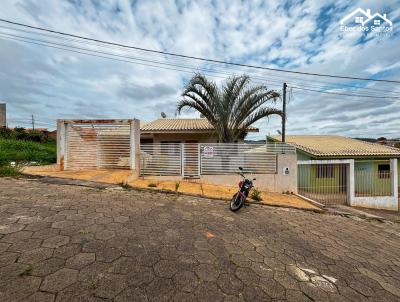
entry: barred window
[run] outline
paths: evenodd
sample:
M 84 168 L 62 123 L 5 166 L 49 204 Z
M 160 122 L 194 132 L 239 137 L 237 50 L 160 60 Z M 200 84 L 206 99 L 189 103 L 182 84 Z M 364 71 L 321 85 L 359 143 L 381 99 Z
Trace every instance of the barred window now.
M 334 176 L 334 166 L 332 165 L 322 164 L 324 165 L 317 165 L 316 177 L 319 178 L 333 178 Z
M 391 178 L 390 177 L 390 164 L 379 164 L 378 167 L 378 178 L 383 179 Z

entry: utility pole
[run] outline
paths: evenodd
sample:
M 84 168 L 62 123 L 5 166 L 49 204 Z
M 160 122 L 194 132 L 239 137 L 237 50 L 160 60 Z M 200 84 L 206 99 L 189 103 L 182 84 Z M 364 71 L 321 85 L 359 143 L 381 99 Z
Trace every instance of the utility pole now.
M 281 141 L 284 142 L 285 142 L 286 122 L 286 92 L 287 84 L 285 83 L 283 83 L 283 93 L 282 91 L 283 97 L 283 110 L 282 108 L 283 113 L 282 120 L 282 130 L 281 137 L 282 135 Z
M 32 117 L 32 130 L 35 130 L 35 123 L 33 113 L 31 117 Z

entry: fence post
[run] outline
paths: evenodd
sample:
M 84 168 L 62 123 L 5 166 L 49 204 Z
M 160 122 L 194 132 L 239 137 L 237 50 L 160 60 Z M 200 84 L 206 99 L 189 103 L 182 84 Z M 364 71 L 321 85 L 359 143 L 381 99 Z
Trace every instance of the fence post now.
M 391 180 L 391 188 L 392 196 L 396 198 L 398 198 L 398 162 L 397 164 L 398 159 L 397 158 L 393 158 L 391 159 L 390 160 L 390 169 L 391 175 L 390 175 L 392 179 Z
M 62 120 L 57 120 L 57 164 L 59 167 L 61 171 L 65 169 L 66 168 L 68 163 L 66 154 L 67 150 L 66 151 L 67 143 L 67 123 L 66 123 Z
M 136 171 L 139 176 L 140 172 L 140 121 L 137 119 L 133 119 L 130 123 L 130 169 L 133 170 L 138 170 Z
M 180 148 L 180 158 L 181 170 L 181 174 L 183 178 L 184 176 L 184 143 L 181 143 Z
M 198 152 L 198 176 L 202 175 L 201 174 L 201 147 L 200 143 L 197 144 L 198 150 L 197 154 Z
M 348 193 L 347 191 L 348 197 L 348 203 L 350 206 L 353 205 L 355 196 L 355 178 L 354 163 L 354 159 L 350 159 L 349 161 L 350 161 L 348 165 Z

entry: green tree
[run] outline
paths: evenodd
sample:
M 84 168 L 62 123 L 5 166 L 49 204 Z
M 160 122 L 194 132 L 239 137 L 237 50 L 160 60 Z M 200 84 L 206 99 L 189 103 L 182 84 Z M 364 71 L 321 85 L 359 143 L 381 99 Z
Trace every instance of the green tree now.
M 254 86 L 250 84 L 250 77 L 246 75 L 234 76 L 230 78 L 219 88 L 214 81 L 208 80 L 203 74 L 196 74 L 186 86 L 182 94 L 182 98 L 177 105 L 177 110 L 179 114 L 184 107 L 195 109 L 210 122 L 216 130 L 220 142 L 226 143 L 236 141 L 237 139 L 244 138 L 246 134 L 246 129 L 260 119 L 274 115 L 278 115 L 283 116 L 283 111 L 269 106 L 279 100 L 280 94 L 273 90 L 268 90 L 266 86 L 262 85 Z

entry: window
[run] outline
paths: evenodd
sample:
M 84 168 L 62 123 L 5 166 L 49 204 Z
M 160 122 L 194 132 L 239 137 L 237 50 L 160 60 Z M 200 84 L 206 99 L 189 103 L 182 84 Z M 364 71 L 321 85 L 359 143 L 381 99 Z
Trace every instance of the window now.
M 379 164 L 378 167 L 378 178 L 383 179 L 391 178 L 390 177 L 390 164 Z
M 317 165 L 316 176 L 318 178 L 333 178 L 334 176 L 334 166 L 332 165 Z
M 381 20 L 374 20 L 374 25 L 380 25 Z
M 363 21 L 363 17 L 355 17 L 355 23 L 362 23 Z

